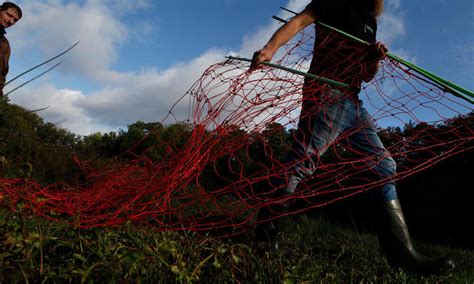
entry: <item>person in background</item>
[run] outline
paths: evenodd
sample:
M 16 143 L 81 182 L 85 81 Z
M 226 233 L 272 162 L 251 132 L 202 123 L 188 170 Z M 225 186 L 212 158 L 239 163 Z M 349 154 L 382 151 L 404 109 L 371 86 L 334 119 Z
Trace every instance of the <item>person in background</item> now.
M 16 24 L 20 20 L 22 16 L 22 12 L 19 6 L 13 3 L 9 2 L 4 2 L 0 7 L 0 31 L 1 35 L 0 40 L 0 96 L 3 96 L 3 89 L 5 85 L 6 79 L 6 75 L 8 74 L 9 66 L 9 60 L 11 51 L 8 39 L 5 37 L 6 31 L 4 30 Z

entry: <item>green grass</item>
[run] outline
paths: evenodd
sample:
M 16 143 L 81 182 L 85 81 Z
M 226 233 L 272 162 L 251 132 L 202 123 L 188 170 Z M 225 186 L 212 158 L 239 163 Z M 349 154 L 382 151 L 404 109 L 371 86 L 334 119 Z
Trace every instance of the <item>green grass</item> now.
M 357 234 L 350 230 L 321 219 L 316 219 L 305 216 L 293 217 L 287 221 L 281 236 L 282 251 L 268 252 L 263 245 L 254 243 L 252 233 L 232 239 L 207 237 L 191 232 L 158 232 L 151 228 L 138 228 L 130 226 L 84 230 L 27 216 L 21 212 L 12 213 L 0 208 L 0 283 L 36 282 L 51 283 L 63 282 L 82 283 L 177 283 L 183 282 L 222 283 L 242 282 L 248 283 L 472 283 L 474 279 L 474 251 L 422 244 L 417 244 L 422 252 L 430 252 L 432 256 L 449 255 L 455 259 L 458 267 L 453 273 L 442 277 L 425 277 L 406 273 L 401 270 L 392 270 L 386 263 L 378 246 L 375 236 L 368 234 Z

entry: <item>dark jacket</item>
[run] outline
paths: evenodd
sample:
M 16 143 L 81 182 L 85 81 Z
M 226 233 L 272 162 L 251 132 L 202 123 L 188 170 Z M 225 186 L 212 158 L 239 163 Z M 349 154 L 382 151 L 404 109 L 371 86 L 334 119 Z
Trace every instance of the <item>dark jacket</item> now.
M 5 30 L 2 28 L 0 28 L 0 96 L 4 95 L 3 94 L 3 88 L 5 84 L 6 78 L 9 69 L 9 65 L 10 51 L 11 53 L 10 46 L 8 40 L 5 36 Z

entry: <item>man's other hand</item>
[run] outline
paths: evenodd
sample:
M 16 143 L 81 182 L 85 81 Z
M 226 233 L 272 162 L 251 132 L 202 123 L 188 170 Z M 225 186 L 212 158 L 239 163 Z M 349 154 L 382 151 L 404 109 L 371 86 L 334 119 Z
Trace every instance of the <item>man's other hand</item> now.
M 261 67 L 261 63 L 271 61 L 271 60 L 273 56 L 274 52 L 270 51 L 270 49 L 265 47 L 264 48 L 259 50 L 255 52 L 252 58 L 252 62 L 249 70 L 253 70 Z
M 381 60 L 386 57 L 386 52 L 387 54 L 388 50 L 387 46 L 380 42 L 377 42 L 372 44 L 367 48 L 368 58 L 371 60 Z

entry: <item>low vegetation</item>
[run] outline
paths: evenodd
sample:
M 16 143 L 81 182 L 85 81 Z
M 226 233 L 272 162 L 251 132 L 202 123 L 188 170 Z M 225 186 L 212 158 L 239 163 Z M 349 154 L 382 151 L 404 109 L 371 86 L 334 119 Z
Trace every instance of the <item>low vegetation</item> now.
M 434 256 L 448 255 L 457 261 L 457 269 L 451 274 L 440 277 L 415 275 L 392 269 L 386 263 L 374 235 L 368 230 L 360 229 L 359 219 L 354 220 L 338 208 L 327 209 L 332 212 L 323 218 L 316 213 L 289 217 L 280 238 L 282 249 L 278 251 L 269 251 L 264 244 L 255 243 L 251 227 L 246 233 L 231 237 L 217 237 L 215 232 L 162 232 L 152 227 L 137 227 L 132 224 L 115 227 L 84 230 L 60 223 L 54 223 L 37 217 L 24 209 L 21 202 L 14 208 L 2 207 L 0 194 L 0 283 L 54 283 L 58 282 L 87 283 L 121 282 L 172 283 L 188 282 L 221 283 L 226 282 L 257 283 L 471 283 L 474 279 L 472 233 L 468 232 L 471 200 L 465 197 L 467 188 L 462 186 L 469 177 L 468 171 L 472 169 L 473 151 L 467 151 L 401 183 L 399 187 L 409 221 L 421 251 Z M 186 138 L 190 126 L 183 124 L 164 126 L 158 123 L 136 122 L 123 131 L 81 137 L 43 121 L 36 114 L 10 104 L 5 97 L 0 102 L 0 178 L 30 178 L 42 183 L 64 182 L 73 184 L 80 181 L 80 170 L 72 158 L 76 155 L 98 167 L 116 158 L 127 159 L 127 150 L 138 142 L 143 142 L 132 149 L 133 153 L 146 155 L 158 162 L 166 153 L 167 140 L 178 147 Z M 402 135 L 401 129 L 387 129 L 380 134 L 389 141 L 391 134 Z M 361 200 L 355 199 L 341 205 L 352 209 Z M 275 143 L 282 143 L 277 149 L 284 150 L 288 143 L 275 138 Z M 473 114 L 464 119 L 472 126 Z M 424 126 L 410 125 L 408 130 Z M 207 180 L 212 187 L 212 179 Z
M 433 256 L 446 254 L 456 259 L 459 268 L 451 274 L 440 277 L 408 274 L 401 270 L 393 270 L 386 263 L 374 235 L 359 233 L 321 219 L 305 215 L 295 216 L 288 220 L 280 237 L 282 247 L 281 251 L 269 251 L 266 245 L 255 243 L 251 233 L 230 238 L 216 238 L 193 232 L 160 232 L 153 228 L 138 228 L 130 225 L 121 227 L 81 230 L 57 223 L 52 223 L 29 216 L 24 216 L 20 207 L 16 213 L 0 210 L 0 283 L 34 282 L 51 283 L 61 282 L 84 283 L 175 283 L 191 282 L 224 283 L 234 282 L 287 283 L 315 282 L 330 283 L 469 283 L 474 279 L 473 261 L 474 252 L 440 246 L 418 244 L 421 251 L 429 251 Z

